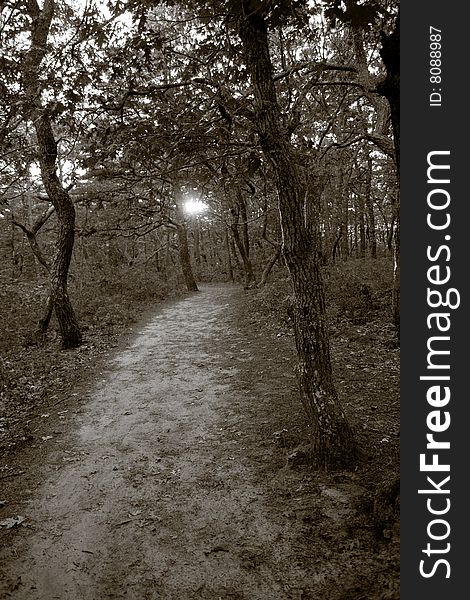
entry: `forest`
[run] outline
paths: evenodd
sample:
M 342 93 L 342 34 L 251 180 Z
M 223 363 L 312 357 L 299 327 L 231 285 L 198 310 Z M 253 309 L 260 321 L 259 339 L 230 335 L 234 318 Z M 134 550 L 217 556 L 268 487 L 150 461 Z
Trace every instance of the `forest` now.
M 399 2 L 395 0 L 62 0 L 0 0 L 0 287 L 2 330 L 0 341 L 0 598 L 147 598 L 389 600 L 399 598 L 399 515 L 400 143 Z

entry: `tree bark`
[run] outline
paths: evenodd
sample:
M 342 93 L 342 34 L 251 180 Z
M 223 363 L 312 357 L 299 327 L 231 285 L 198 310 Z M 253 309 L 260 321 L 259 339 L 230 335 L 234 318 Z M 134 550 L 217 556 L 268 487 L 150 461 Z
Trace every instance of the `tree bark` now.
M 54 137 L 49 117 L 46 111 L 42 111 L 37 117 L 34 124 L 39 147 L 39 160 L 42 180 L 48 196 L 54 206 L 58 216 L 59 229 L 56 253 L 51 266 L 50 275 L 50 294 L 59 325 L 63 348 L 70 348 L 79 346 L 82 342 L 81 331 L 69 298 L 67 286 L 68 273 L 72 256 L 75 233 L 75 208 L 69 195 L 62 185 L 56 173 L 57 143 Z
M 365 201 L 367 209 L 368 221 L 368 235 L 370 247 L 371 258 L 376 259 L 377 257 L 377 236 L 372 191 L 372 160 L 369 156 L 367 163 L 367 173 L 366 186 Z
M 228 277 L 228 281 L 232 282 L 234 281 L 234 277 L 231 256 L 231 252 L 229 234 L 228 228 L 225 228 L 224 239 L 225 243 L 226 259 L 226 266 Z
M 30 229 L 18 221 L 12 215 L 12 224 L 19 228 L 23 231 L 27 238 L 33 253 L 36 259 L 45 269 L 50 274 L 50 265 L 48 260 L 44 255 L 37 240 L 37 234 L 41 228 L 46 222 L 55 210 L 55 206 L 51 206 L 31 227 Z
M 366 255 L 366 240 L 365 217 L 365 204 L 363 196 L 360 193 L 356 198 L 356 203 L 358 224 L 359 234 L 358 233 L 359 240 L 356 241 L 356 247 L 360 258 L 364 259 Z
M 336 238 L 333 244 L 332 251 L 332 260 L 335 261 L 338 250 L 340 247 L 339 243 L 340 245 L 341 238 L 343 235 L 343 229 L 341 225 L 340 225 Z
M 291 313 L 299 362 L 298 367 L 301 397 L 310 424 L 314 464 L 320 468 L 329 469 L 351 465 L 357 457 L 357 449 L 351 429 L 339 403 L 333 381 L 326 321 L 324 292 L 319 263 L 319 240 L 305 215 L 306 187 L 303 182 L 287 135 L 282 126 L 269 50 L 267 25 L 260 10 L 255 8 L 255 3 L 246 0 L 241 2 L 239 32 L 246 62 L 254 90 L 257 129 L 262 149 L 273 167 L 279 199 L 279 205 L 283 242 L 283 252 L 293 285 L 293 304 Z
M 237 280 L 238 278 L 238 273 L 243 271 L 242 270 L 242 266 L 241 266 L 239 258 L 233 236 L 229 236 L 229 242 L 231 251 L 231 255 L 235 261 L 235 265 L 237 273 Z
M 246 256 L 249 257 L 250 253 L 250 245 L 248 225 L 248 221 L 246 205 L 245 201 L 242 194 L 240 190 L 238 190 L 238 195 L 237 200 L 240 208 L 241 224 L 241 230 L 242 234 L 241 238 L 245 249 Z
M 339 246 L 341 253 L 341 258 L 346 261 L 349 256 L 351 247 L 349 235 L 349 199 L 346 182 L 346 178 L 343 165 L 341 164 L 339 168 L 340 172 L 338 192 L 340 197 L 341 223 L 341 230 L 343 233 L 339 240 Z
M 264 269 L 261 277 L 259 285 L 261 286 L 265 285 L 270 274 L 274 266 L 278 260 L 281 255 L 282 248 L 280 244 L 279 246 L 269 260 Z
M 249 241 L 246 220 L 246 207 L 244 212 L 245 216 L 245 223 L 242 223 L 242 236 L 240 236 L 239 227 L 239 218 L 241 206 L 243 199 L 237 198 L 237 206 L 233 206 L 231 210 L 232 218 L 231 229 L 234 241 L 241 256 L 244 273 L 244 285 L 245 289 L 249 289 L 255 285 L 255 278 L 252 263 L 249 256 Z
M 35 334 L 35 339 L 37 343 L 41 343 L 43 341 L 48 329 L 49 324 L 53 314 L 54 306 L 52 295 L 48 294 L 44 311 L 43 315 L 38 322 L 37 327 Z
M 165 279 L 167 280 L 169 279 L 169 275 L 171 268 L 171 233 L 169 228 L 166 233 L 165 249 L 164 266 L 164 271 Z
M 50 116 L 47 111 L 40 103 L 40 87 L 39 70 L 47 49 L 47 41 L 55 6 L 54 0 L 45 0 L 42 11 L 35 0 L 30 0 L 28 6 L 33 23 L 30 49 L 27 53 L 23 72 L 26 98 L 26 114 L 33 122 L 38 144 L 38 153 L 41 176 L 46 192 L 58 215 L 59 230 L 56 253 L 50 269 L 50 297 L 57 316 L 63 348 L 75 347 L 81 344 L 82 339 L 80 329 L 68 295 L 67 284 L 68 273 L 71 260 L 74 241 L 75 211 L 72 200 L 57 176 L 57 142 L 54 136 Z

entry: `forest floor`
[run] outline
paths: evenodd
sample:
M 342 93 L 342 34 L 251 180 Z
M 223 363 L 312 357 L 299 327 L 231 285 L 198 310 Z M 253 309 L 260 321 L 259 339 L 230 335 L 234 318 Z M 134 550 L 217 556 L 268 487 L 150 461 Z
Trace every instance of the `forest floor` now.
M 339 395 L 365 453 L 353 471 L 324 474 L 314 471 L 297 448 L 309 438 L 295 384 L 293 337 L 289 329 L 260 311 L 258 292 L 246 292 L 234 285 L 204 285 L 201 292 L 163 304 L 146 317 L 132 337 L 122 336 L 118 347 L 98 356 L 84 348 L 61 353 L 67 361 L 88 367 L 69 389 L 43 396 L 28 413 L 27 432 L 18 444 L 18 430 L 11 434 L 12 446 L 0 463 L 0 597 L 22 600 L 98 600 L 110 598 L 144 600 L 237 600 L 394 600 L 399 598 L 399 554 L 397 525 L 373 517 L 372 502 L 378 486 L 398 471 L 399 404 L 398 399 L 398 350 L 393 345 L 391 331 L 379 320 L 364 324 L 338 323 L 332 330 L 332 352 Z

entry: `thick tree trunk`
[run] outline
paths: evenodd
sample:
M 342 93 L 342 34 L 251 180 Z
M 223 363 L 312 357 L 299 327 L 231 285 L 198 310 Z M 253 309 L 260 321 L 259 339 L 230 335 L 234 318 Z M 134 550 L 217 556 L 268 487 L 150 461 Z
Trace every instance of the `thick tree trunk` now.
M 283 253 L 291 276 L 293 287 L 293 304 L 291 314 L 293 320 L 299 364 L 299 374 L 301 397 L 311 428 L 314 463 L 320 468 L 329 469 L 353 464 L 358 453 L 352 432 L 339 403 L 333 381 L 326 322 L 324 292 L 319 263 L 319 240 L 305 218 L 305 206 L 306 190 L 300 175 L 290 143 L 281 125 L 281 116 L 278 106 L 268 42 L 267 27 L 262 15 L 250 1 L 241 1 L 242 12 L 239 31 L 248 68 L 254 89 L 256 109 L 256 123 L 262 149 L 273 166 L 278 193 L 283 242 Z
M 52 317 L 54 306 L 52 295 L 48 294 L 44 311 L 43 315 L 38 322 L 37 327 L 35 334 L 36 341 L 41 344 L 44 339 L 48 329 L 50 321 Z
M 82 341 L 80 329 L 68 296 L 67 285 L 68 272 L 71 260 L 74 241 L 75 210 L 69 194 L 62 185 L 57 175 L 57 143 L 53 132 L 50 115 L 40 102 L 41 94 L 41 80 L 39 76 L 42 61 L 47 51 L 47 40 L 55 8 L 55 1 L 45 0 L 41 11 L 36 0 L 31 0 L 27 5 L 32 20 L 31 45 L 23 65 L 23 79 L 25 91 L 25 116 L 33 122 L 38 142 L 38 155 L 42 180 L 47 194 L 57 213 L 59 226 L 57 247 L 50 271 L 50 295 L 58 320 L 63 348 L 77 347 Z
M 50 271 L 50 294 L 58 321 L 63 348 L 70 348 L 79 346 L 82 342 L 81 331 L 68 295 L 67 284 L 68 273 L 73 250 L 75 231 L 75 209 L 69 195 L 62 185 L 56 173 L 57 143 L 54 137 L 49 117 L 43 110 L 37 117 L 34 123 L 39 147 L 39 158 L 42 180 L 48 196 L 54 206 L 58 216 L 59 228 L 56 252 Z

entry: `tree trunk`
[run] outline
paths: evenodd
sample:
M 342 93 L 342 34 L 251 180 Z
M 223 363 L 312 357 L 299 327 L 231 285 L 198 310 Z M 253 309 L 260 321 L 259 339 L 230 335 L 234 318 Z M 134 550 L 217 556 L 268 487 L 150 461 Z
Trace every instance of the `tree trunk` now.
M 359 235 L 358 233 L 359 240 L 356 241 L 358 251 L 360 259 L 364 259 L 366 255 L 366 244 L 365 221 L 365 204 L 363 196 L 359 193 L 360 194 L 356 197 L 356 201 Z
M 180 183 L 176 180 L 173 184 L 173 194 L 175 205 L 175 212 L 176 220 L 172 222 L 176 229 L 178 245 L 178 251 L 181 268 L 186 286 L 188 291 L 198 291 L 198 289 L 191 262 L 191 255 L 188 242 L 188 233 L 186 221 L 182 210 L 181 203 L 182 193 Z
M 177 226 L 178 246 L 180 262 L 185 283 L 188 291 L 198 291 L 198 287 L 193 273 L 188 243 L 186 225 L 183 223 L 178 223 Z
M 239 257 L 237 251 L 233 237 L 234 236 L 230 236 L 229 243 L 230 243 L 231 255 L 234 259 L 237 272 L 237 280 L 238 278 L 238 273 L 242 271 L 242 267 L 240 263 Z
M 49 324 L 53 314 L 54 306 L 52 295 L 48 293 L 45 309 L 43 315 L 39 321 L 37 325 L 35 336 L 37 342 L 42 343 L 47 332 Z
M 51 206 L 31 227 L 31 218 L 29 227 L 27 227 L 23 224 L 17 221 L 13 215 L 12 218 L 12 224 L 19 228 L 23 231 L 27 238 L 36 261 L 44 267 L 49 274 L 50 272 L 50 266 L 49 262 L 42 251 L 37 240 L 37 234 L 41 228 L 55 211 L 55 207 Z
M 240 215 L 242 220 L 241 227 L 243 245 L 245 249 L 246 256 L 249 257 L 250 253 L 250 244 L 248 226 L 248 219 L 247 215 L 246 204 L 242 194 L 240 190 L 238 190 L 238 198 L 237 198 L 240 209 Z
M 234 277 L 231 256 L 230 241 L 228 228 L 225 228 L 225 233 L 224 240 L 225 238 L 226 261 L 226 265 L 228 277 L 228 281 L 232 282 L 234 281 Z
M 304 219 L 306 190 L 298 169 L 293 150 L 282 126 L 269 51 L 267 26 L 260 10 L 253 9 L 250 0 L 241 2 L 241 15 L 239 32 L 248 69 L 250 73 L 255 97 L 256 124 L 262 149 L 273 167 L 279 199 L 279 204 L 283 241 L 283 252 L 293 285 L 293 304 L 291 313 L 299 362 L 298 370 L 302 403 L 306 411 L 311 429 L 314 462 L 319 468 L 330 469 L 354 464 L 357 454 L 357 450 L 351 429 L 339 404 L 333 381 L 326 322 L 324 291 L 319 264 L 319 240 L 313 227 Z
M 272 256 L 269 260 L 262 274 L 259 285 L 261 286 L 265 285 L 270 274 L 274 266 L 278 260 L 281 255 L 282 248 L 280 244 Z
M 246 254 L 245 249 L 242 242 L 239 234 L 237 225 L 232 225 L 231 227 L 233 236 L 235 243 L 240 255 L 242 262 L 244 274 L 244 285 L 245 289 L 249 289 L 251 287 L 255 284 L 255 279 L 252 264 L 250 258 Z
M 21 199 L 25 213 L 25 220 L 27 223 L 27 229 L 31 230 L 33 222 L 32 200 L 30 192 L 25 194 L 22 194 Z M 27 236 L 34 255 L 33 266 L 36 278 L 38 274 L 38 257 L 34 254 L 33 243 L 36 249 L 38 249 L 37 241 L 34 235 L 31 239 Z
M 196 270 L 196 275 L 198 278 L 201 277 L 201 264 L 200 241 L 200 227 L 199 220 L 196 215 L 196 222 L 193 229 L 194 243 L 194 259 Z
M 372 191 L 372 160 L 369 156 L 367 163 L 367 167 L 366 192 L 365 197 L 368 219 L 368 234 L 371 254 L 371 258 L 376 259 L 377 257 L 377 236 L 375 218 Z
M 50 294 L 58 321 L 63 348 L 70 348 L 79 346 L 82 342 L 81 331 L 68 295 L 67 284 L 68 273 L 73 250 L 75 231 L 75 209 L 69 195 L 62 185 L 56 173 L 57 143 L 54 137 L 49 117 L 44 110 L 34 122 L 39 148 L 39 158 L 42 180 L 49 198 L 54 206 L 58 216 L 59 229 L 56 253 L 50 271 Z
M 340 225 L 336 238 L 333 245 L 332 252 L 332 260 L 335 261 L 338 250 L 339 247 L 340 249 L 340 242 L 343 235 L 343 229 L 342 225 Z
M 32 121 L 36 132 L 38 147 L 38 155 L 42 181 L 47 194 L 57 213 L 59 228 L 56 252 L 50 271 L 50 297 L 57 316 L 63 348 L 77 347 L 82 341 L 81 333 L 67 292 L 67 280 L 74 242 L 75 210 L 69 194 L 62 185 L 57 174 L 57 143 L 53 132 L 50 114 L 40 105 L 41 91 L 41 82 L 39 74 L 42 61 L 47 51 L 47 41 L 56 3 L 52 0 L 44 0 L 42 11 L 35 0 L 31 0 L 27 5 L 32 19 L 31 46 L 25 57 L 23 69 L 25 92 L 25 117 Z
M 395 23 L 394 29 L 390 35 L 382 34 L 382 47 L 380 53 L 386 69 L 386 77 L 384 81 L 378 88 L 379 93 L 383 95 L 389 101 L 394 140 L 397 169 L 397 173 L 398 185 L 400 182 L 400 12 L 399 10 Z M 393 318 L 398 338 L 399 336 L 400 316 L 399 312 L 400 308 L 400 220 L 399 199 L 397 199 L 396 221 L 394 238 L 395 242 L 394 249 L 394 275 L 392 304 Z
M 248 289 L 255 285 L 255 278 L 252 263 L 249 256 L 249 246 L 247 224 L 242 224 L 242 236 L 240 236 L 239 227 L 239 221 L 240 201 L 237 206 L 232 208 L 231 211 L 232 216 L 231 229 L 234 241 L 241 257 L 244 273 L 244 285 L 245 289 Z M 245 217 L 246 215 L 246 209 L 245 211 Z
M 165 279 L 168 281 L 171 268 L 171 234 L 169 228 L 166 232 L 165 251 L 164 265 L 164 269 Z
M 349 257 L 351 246 L 349 236 L 349 198 L 345 181 L 345 176 L 343 166 L 340 166 L 340 175 L 338 193 L 339 191 L 341 202 L 341 230 L 344 234 L 340 237 L 339 246 L 341 252 L 341 256 L 344 261 Z

